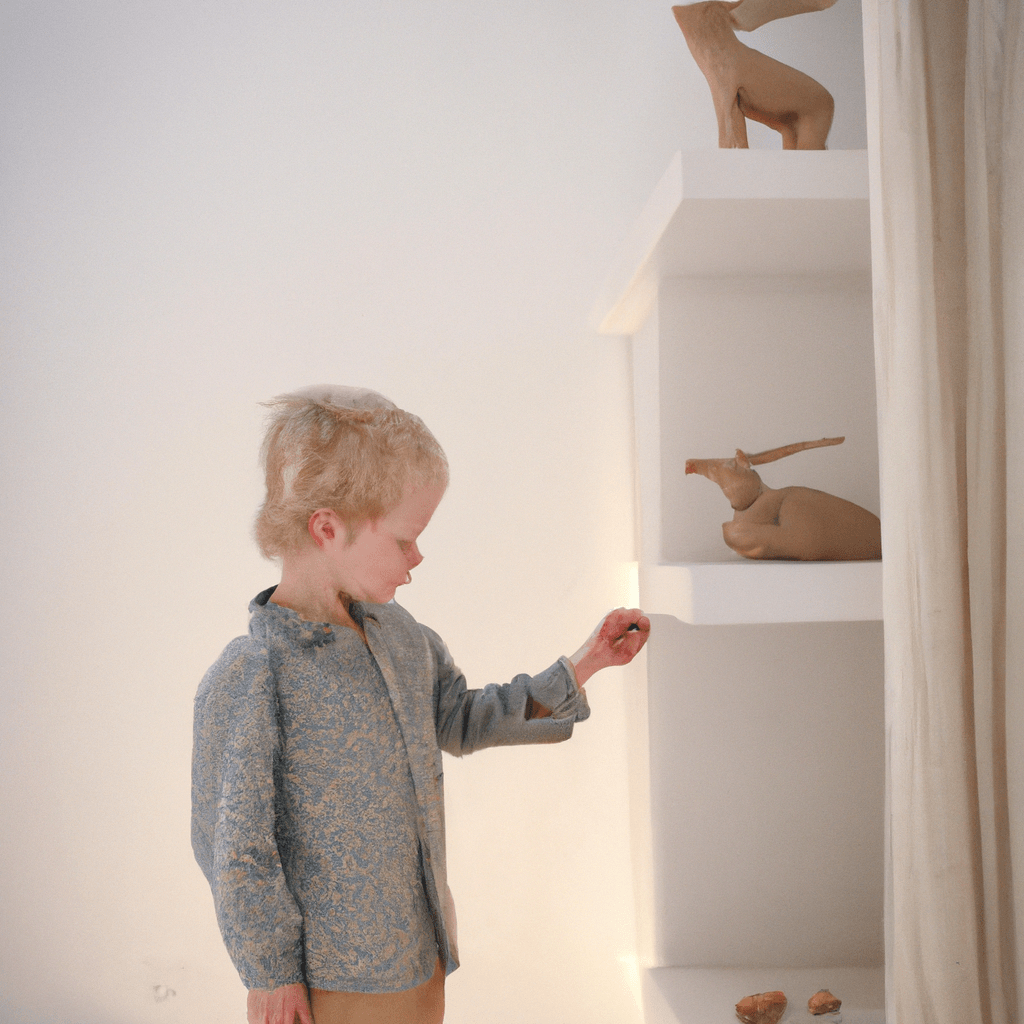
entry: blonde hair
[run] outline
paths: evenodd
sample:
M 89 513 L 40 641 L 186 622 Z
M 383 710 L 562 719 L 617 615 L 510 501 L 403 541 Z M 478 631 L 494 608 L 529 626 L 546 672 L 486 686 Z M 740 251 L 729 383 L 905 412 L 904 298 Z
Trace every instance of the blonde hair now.
M 272 410 L 262 445 L 261 458 L 266 480 L 266 497 L 255 519 L 255 538 L 262 553 L 269 558 L 291 552 L 304 542 L 310 517 L 320 508 L 332 508 L 351 531 L 360 523 L 380 517 L 399 504 L 408 485 L 448 485 L 448 464 L 442 448 L 421 420 L 378 393 L 364 388 L 320 385 L 281 395 L 265 404 Z

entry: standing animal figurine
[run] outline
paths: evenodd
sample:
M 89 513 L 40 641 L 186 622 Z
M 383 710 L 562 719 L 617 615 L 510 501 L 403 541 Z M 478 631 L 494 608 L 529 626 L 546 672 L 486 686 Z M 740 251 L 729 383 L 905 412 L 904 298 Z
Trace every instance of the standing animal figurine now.
M 747 558 L 825 561 L 838 560 L 869 560 L 881 558 L 880 522 L 877 516 L 856 504 L 815 489 L 797 486 L 774 489 L 766 487 L 753 466 L 774 461 L 803 450 L 842 443 L 846 438 L 838 437 L 798 443 L 750 455 L 737 449 L 734 459 L 689 459 L 684 472 L 700 474 L 718 484 L 735 511 L 732 521 L 723 524 L 724 540 L 730 548 Z
M 831 7 L 837 0 L 710 0 L 671 8 L 696 63 L 709 83 L 718 124 L 720 148 L 748 148 L 746 118 L 757 121 L 781 133 L 784 149 L 824 150 L 834 114 L 834 102 L 830 93 L 812 77 L 741 43 L 736 37 L 735 30 L 749 31 L 777 18 Z

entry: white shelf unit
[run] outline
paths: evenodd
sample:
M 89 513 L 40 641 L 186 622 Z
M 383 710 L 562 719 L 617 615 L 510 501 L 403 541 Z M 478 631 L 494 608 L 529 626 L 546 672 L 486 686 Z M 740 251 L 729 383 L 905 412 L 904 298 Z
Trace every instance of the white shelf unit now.
M 735 1019 L 734 1004 L 745 995 L 780 987 L 791 1000 L 785 1022 L 801 1021 L 814 984 L 840 996 L 847 1024 L 882 1024 L 882 885 L 884 752 L 880 562 L 805 563 L 746 561 L 726 548 L 719 525 L 733 514 L 717 485 L 683 471 L 687 457 L 718 457 L 826 436 L 846 435 L 845 444 L 798 454 L 758 470 L 769 486 L 803 483 L 878 511 L 878 463 L 873 358 L 867 161 L 865 152 L 708 151 L 677 154 L 645 208 L 597 307 L 600 331 L 631 338 L 640 548 L 640 604 L 655 620 L 647 657 L 648 688 L 632 712 L 631 749 L 638 855 L 645 1014 L 649 1024 L 708 1024 Z

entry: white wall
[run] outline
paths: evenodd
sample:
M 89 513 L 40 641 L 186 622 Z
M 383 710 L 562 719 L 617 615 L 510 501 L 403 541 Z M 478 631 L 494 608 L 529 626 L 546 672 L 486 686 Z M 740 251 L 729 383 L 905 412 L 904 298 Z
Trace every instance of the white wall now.
M 454 482 L 423 543 L 427 557 L 404 603 L 443 634 L 474 682 L 540 668 L 578 643 L 605 608 L 628 599 L 625 565 L 633 558 L 627 362 L 623 345 L 591 334 L 586 318 L 606 268 L 674 149 L 714 145 L 710 101 L 665 4 L 527 2 L 494 10 L 464 1 L 396 8 L 380 4 L 7 0 L 0 12 L 0 189 L 4 221 L 0 365 L 3 529 L 3 855 L 0 1018 L 11 1024 L 242 1021 L 242 991 L 217 935 L 208 893 L 187 845 L 191 699 L 200 676 L 228 639 L 245 629 L 247 600 L 275 577 L 247 535 L 260 490 L 256 464 L 261 400 L 306 382 L 329 381 L 372 385 L 423 416 L 449 452 Z M 591 686 L 594 716 L 568 746 L 487 753 L 448 767 L 451 866 L 465 966 L 449 982 L 449 1021 L 624 1022 L 635 1014 L 623 958 L 633 953 L 623 717 L 629 674 L 609 672 Z M 808 39 L 859 10 L 846 1 L 787 29 Z M 839 110 L 832 145 L 863 146 L 863 112 Z M 829 74 L 858 75 L 857 58 L 831 55 Z

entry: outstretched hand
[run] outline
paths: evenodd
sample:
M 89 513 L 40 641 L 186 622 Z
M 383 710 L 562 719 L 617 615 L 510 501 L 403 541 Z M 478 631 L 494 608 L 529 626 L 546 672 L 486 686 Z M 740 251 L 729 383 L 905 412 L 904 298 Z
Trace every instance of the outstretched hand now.
M 314 1024 L 306 986 L 302 982 L 278 987 L 272 990 L 253 989 L 249 991 L 247 1001 L 247 1024 Z
M 584 644 L 570 659 L 576 671 L 577 682 L 580 687 L 595 673 L 606 667 L 626 665 L 636 656 L 648 640 L 650 633 L 650 620 L 638 609 L 618 608 L 607 614 Z

